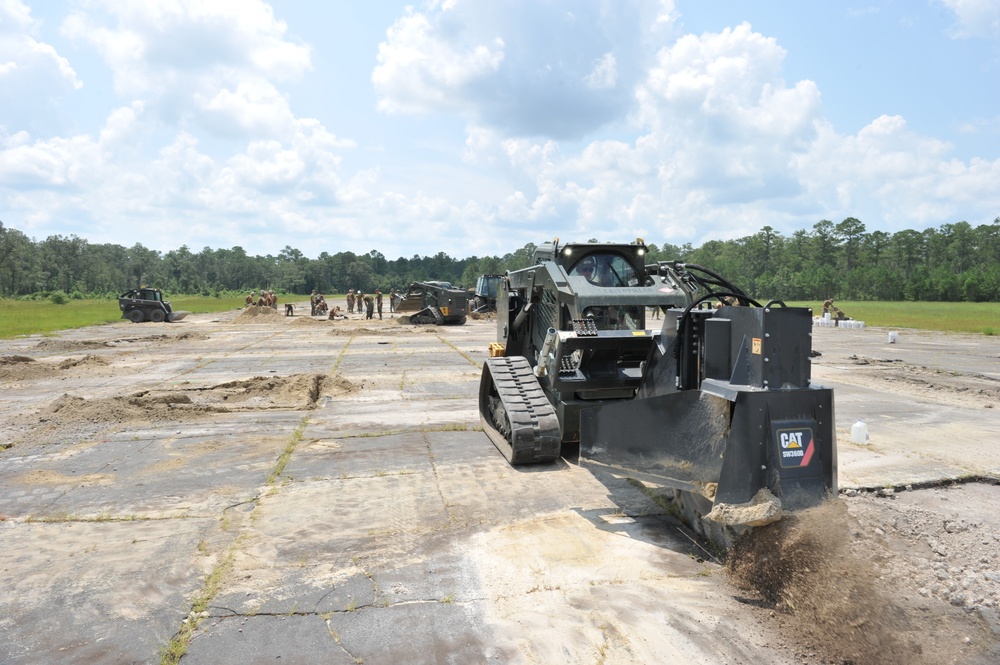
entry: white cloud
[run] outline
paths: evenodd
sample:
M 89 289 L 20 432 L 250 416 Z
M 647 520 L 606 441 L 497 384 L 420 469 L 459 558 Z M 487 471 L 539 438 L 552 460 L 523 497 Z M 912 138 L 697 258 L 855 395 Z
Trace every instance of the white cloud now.
M 512 172 L 526 176 L 496 209 L 501 218 L 532 221 L 563 237 L 617 239 L 641 235 L 678 244 L 753 234 L 766 224 L 783 230 L 807 227 L 820 219 L 867 215 L 870 225 L 894 230 L 961 216 L 988 216 L 1000 208 L 1000 160 L 975 160 L 967 164 L 949 158 L 949 144 L 913 133 L 901 116 L 879 116 L 855 135 L 838 134 L 822 115 L 819 90 L 811 80 L 788 85 L 781 77 L 784 50 L 745 24 L 713 34 L 687 35 L 662 48 L 637 89 L 635 120 L 644 133 L 632 142 L 597 140 L 570 154 L 553 141 L 505 139 L 481 127 L 470 128 L 466 158 L 486 163 L 503 153 Z
M 199 121 L 216 135 L 240 137 L 245 136 L 267 136 L 288 137 L 294 129 L 296 120 L 286 98 L 267 79 L 247 77 L 237 83 L 235 89 L 224 88 L 211 90 L 208 94 L 196 92 L 193 97 Z
M 1000 38 L 1000 4 L 995 0 L 941 0 L 939 1 L 956 14 L 957 21 L 950 31 L 951 36 L 958 38 Z
M 62 31 L 67 37 L 93 46 L 113 70 L 116 91 L 126 98 L 146 100 L 167 123 L 188 121 L 198 123 L 223 136 L 241 135 L 250 138 L 266 128 L 275 136 L 282 130 L 290 132 L 294 123 L 285 98 L 274 88 L 274 82 L 298 78 L 312 66 L 309 46 L 288 40 L 286 23 L 276 19 L 270 6 L 259 0 L 223 0 L 207 2 L 192 0 L 152 0 L 140 3 L 121 3 L 108 0 L 96 0 L 80 7 L 63 21 Z
M 285 24 L 275 19 L 271 7 L 257 0 L 204 3 L 185 0 L 125 3 L 97 0 L 81 4 L 62 22 L 62 34 L 95 48 L 112 70 L 116 92 L 129 101 L 111 110 L 100 131 L 50 139 L 34 138 L 26 131 L 6 135 L 0 126 L 0 196 L 6 205 L 16 207 L 18 217 L 40 226 L 63 217 L 86 218 L 89 234 L 99 241 L 121 241 L 100 234 L 119 225 L 130 226 L 141 217 L 147 230 L 141 241 L 152 247 L 175 247 L 187 240 L 176 237 L 176 219 L 186 219 L 185 227 L 216 246 L 232 246 L 242 224 L 286 233 L 309 229 L 318 234 L 341 197 L 340 152 L 354 147 L 354 142 L 336 137 L 317 119 L 297 117 L 277 84 L 302 75 L 311 65 L 309 47 L 290 41 Z M 9 76 L 21 59 L 0 73 Z M 22 19 L 21 33 L 33 26 Z M 15 9 L 25 10 L 22 4 L 6 2 Z
M 411 11 L 396 21 L 387 32 L 387 41 L 379 45 L 378 64 L 372 74 L 372 82 L 376 88 L 387 93 L 378 100 L 378 110 L 385 112 L 420 112 L 455 108 L 454 92 L 487 75 L 496 72 L 504 58 L 504 42 L 497 36 L 485 43 L 467 45 L 450 43 L 437 33 L 426 15 Z
M 702 189 L 712 203 L 721 204 L 794 193 L 797 187 L 787 165 L 790 157 L 811 145 L 821 113 L 819 91 L 811 81 L 802 81 L 789 88 L 780 76 L 785 53 L 773 39 L 764 37 L 745 24 L 715 34 L 687 35 L 660 51 L 655 62 L 637 91 L 637 121 L 651 130 L 646 145 L 659 151 L 660 179 L 668 189 Z
M 55 137 L 20 120 L 0 129 L 0 203 L 7 223 L 72 232 L 54 220 L 72 219 L 96 242 L 142 243 L 160 248 L 243 245 L 248 251 L 268 254 L 289 243 L 309 253 L 377 248 L 389 257 L 446 250 L 457 256 L 501 252 L 550 238 L 622 240 L 642 236 L 651 242 L 692 243 L 756 233 L 764 224 L 785 231 L 851 215 L 885 231 L 962 219 L 991 221 L 1000 207 L 1000 159 L 954 160 L 949 144 L 914 132 L 899 114 L 875 118 L 855 134 L 838 131 L 825 117 L 816 83 L 782 79 L 786 53 L 777 41 L 743 24 L 698 35 L 675 35 L 677 12 L 672 1 L 553 0 L 433 0 L 391 24 L 370 73 L 383 123 L 399 122 L 398 114 L 445 114 L 466 125 L 465 146 L 435 145 L 432 162 L 397 155 L 389 138 L 382 153 L 335 135 L 320 119 L 296 116 L 287 82 L 311 68 L 311 53 L 261 1 L 124 3 L 86 0 L 62 24 L 63 32 L 102 55 L 117 85 L 103 124 Z M 49 96 L 70 94 L 80 83 L 69 63 L 37 38 L 38 26 L 22 1 L 0 0 L 0 85 L 17 79 L 31 101 L 18 107 L 33 115 Z M 974 4 L 952 1 L 957 16 L 974 17 Z M 27 89 L 26 71 L 43 83 Z M 140 220 L 145 236 L 134 235 Z
M 643 65 L 649 36 L 672 22 L 673 3 L 639 0 L 610 3 L 602 1 L 536 3 L 525 0 L 478 0 L 474 2 L 431 3 L 423 12 L 411 9 L 391 26 L 379 48 L 378 63 L 372 74 L 380 111 L 418 113 L 447 111 L 460 114 L 476 125 L 494 128 L 511 135 L 578 138 L 625 117 L 631 100 L 621 91 L 630 89 Z
M 11 127 L 21 127 L 39 124 L 42 116 L 50 115 L 57 100 L 66 93 L 81 88 L 83 84 L 66 58 L 60 55 L 52 45 L 39 41 L 35 37 L 40 24 L 31 16 L 30 8 L 20 0 L 0 0 L 0 125 Z
M 584 79 L 589 88 L 596 89 L 601 89 L 614 88 L 618 79 L 617 62 L 613 53 L 609 52 L 604 54 L 595 64 L 593 69 Z

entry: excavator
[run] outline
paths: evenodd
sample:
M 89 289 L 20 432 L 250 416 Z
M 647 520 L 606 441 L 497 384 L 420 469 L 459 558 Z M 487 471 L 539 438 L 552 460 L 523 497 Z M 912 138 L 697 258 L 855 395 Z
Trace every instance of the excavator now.
M 561 458 L 633 479 L 668 496 L 693 530 L 723 548 L 729 547 L 742 532 L 780 519 L 783 513 L 816 505 L 838 492 L 833 391 L 810 381 L 812 309 L 786 306 L 782 301 L 759 302 L 720 275 L 703 266 L 675 261 L 646 262 L 647 247 L 641 238 L 632 243 L 544 243 L 537 248 L 532 266 L 505 274 L 497 293 L 497 338 L 482 369 L 478 403 L 483 430 L 511 465 L 553 462 Z

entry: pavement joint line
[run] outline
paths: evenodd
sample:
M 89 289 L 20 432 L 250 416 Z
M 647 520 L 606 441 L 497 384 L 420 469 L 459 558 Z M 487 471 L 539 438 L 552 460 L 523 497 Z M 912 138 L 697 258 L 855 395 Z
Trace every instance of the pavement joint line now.
M 288 443 L 276 462 L 275 466 L 268 477 L 267 481 L 267 485 L 274 485 L 282 475 L 287 464 L 290 460 L 298 445 L 303 440 L 303 433 L 310 420 L 309 415 L 305 415 L 302 419 L 294 431 L 293 431 Z
M 224 555 L 208 575 L 186 618 L 182 620 L 180 627 L 162 651 L 161 656 L 161 665 L 177 665 L 182 660 L 193 637 L 202 619 L 209 617 L 204 615 L 211 601 L 222 587 L 224 579 L 232 568 L 236 552 L 239 548 L 245 532 L 236 535 Z
M 441 479 L 439 475 L 434 454 L 431 448 L 431 445 L 427 435 L 429 431 L 421 426 L 421 434 L 424 441 L 429 463 L 434 477 L 435 487 L 440 499 L 448 514 L 448 522 L 453 523 L 455 519 L 452 511 L 452 507 L 447 500 L 444 495 L 441 488 Z
M 438 334 L 437 337 L 441 342 L 450 347 L 457 353 L 469 362 L 475 367 L 481 367 L 482 363 L 477 361 L 461 350 L 454 344 L 450 341 Z
M 207 617 L 206 610 L 223 585 L 227 575 L 232 569 L 236 553 L 247 534 L 245 526 L 233 539 L 224 555 L 209 574 L 194 601 L 188 614 L 177 631 L 162 651 L 160 665 L 176 665 L 182 660 L 202 620 Z M 267 485 L 272 486 L 276 484 L 302 437 L 303 432 L 309 421 L 309 416 L 305 415 L 293 432 L 285 449 L 279 457 L 267 480 Z M 254 499 L 233 504 L 224 509 L 223 514 L 230 508 L 247 503 L 254 504 L 254 513 L 260 505 L 260 497 L 258 494 Z M 253 522 L 253 514 L 248 518 Z
M 355 434 L 348 434 L 338 435 L 335 439 L 344 440 L 363 438 L 380 438 L 386 436 L 392 436 L 414 431 L 415 430 L 397 429 L 376 432 Z M 421 427 L 418 431 L 425 432 L 442 432 L 465 431 L 482 431 L 482 424 L 473 426 L 456 424 L 445 424 L 437 427 L 427 428 Z M 462 397 L 446 398 L 447 399 L 468 399 Z M 403 401 L 421 401 L 414 398 L 415 399 Z
M 337 371 L 349 347 L 356 337 L 356 333 L 353 332 L 341 349 L 329 373 L 334 375 Z

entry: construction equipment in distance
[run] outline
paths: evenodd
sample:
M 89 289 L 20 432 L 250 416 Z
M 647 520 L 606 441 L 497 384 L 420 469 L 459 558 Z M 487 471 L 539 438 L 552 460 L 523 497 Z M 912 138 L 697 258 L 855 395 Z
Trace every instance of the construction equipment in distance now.
M 505 276 L 496 274 L 485 274 L 478 277 L 475 289 L 470 293 L 469 302 L 469 309 L 470 313 L 484 314 L 491 313 L 496 311 L 496 305 L 498 285 Z
M 399 295 L 394 305 L 394 312 L 402 315 L 399 320 L 404 323 L 441 325 L 450 324 L 464 324 L 467 319 L 467 294 L 465 290 L 453 288 L 450 283 L 442 281 L 430 281 L 426 282 L 413 282 L 405 293 Z
M 170 302 L 163 299 L 162 293 L 159 289 L 142 287 L 124 293 L 119 296 L 119 306 L 122 313 L 122 318 L 126 318 L 135 323 L 141 323 L 146 321 L 159 322 L 177 322 L 187 316 L 189 312 L 183 311 L 174 312 L 171 307 Z
M 483 368 L 478 401 L 484 431 L 511 464 L 552 462 L 562 456 L 669 491 L 685 519 L 694 530 L 725 548 L 742 531 L 779 519 L 782 512 L 811 506 L 836 493 L 837 481 L 833 392 L 810 382 L 811 310 L 773 301 L 762 305 L 707 267 L 671 261 L 645 265 L 643 240 L 628 244 L 559 244 L 558 239 L 537 248 L 533 266 L 508 273 L 498 289 L 497 339 Z M 647 330 L 647 308 L 660 312 L 657 328 Z

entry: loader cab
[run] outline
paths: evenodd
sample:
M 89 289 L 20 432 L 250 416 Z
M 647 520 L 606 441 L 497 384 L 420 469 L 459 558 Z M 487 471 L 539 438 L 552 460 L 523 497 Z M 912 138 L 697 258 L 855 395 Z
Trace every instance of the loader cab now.
M 578 259 L 568 271 L 571 282 L 575 282 L 574 290 L 582 296 L 578 300 L 581 309 L 571 317 L 591 320 L 597 330 L 635 330 L 644 328 L 644 308 L 636 305 L 630 305 L 622 302 L 611 293 L 607 293 L 604 298 L 592 288 L 597 286 L 600 290 L 639 286 L 640 276 L 636 269 L 626 257 L 619 253 L 607 251 L 597 251 L 585 255 Z M 618 301 L 613 304 L 603 304 L 609 300 Z M 593 295 L 584 295 L 591 291 Z
M 584 278 L 589 284 L 606 288 L 614 288 L 636 286 L 640 285 L 640 276 L 633 265 L 622 254 L 601 251 L 591 253 L 582 257 L 573 265 L 568 274 Z

